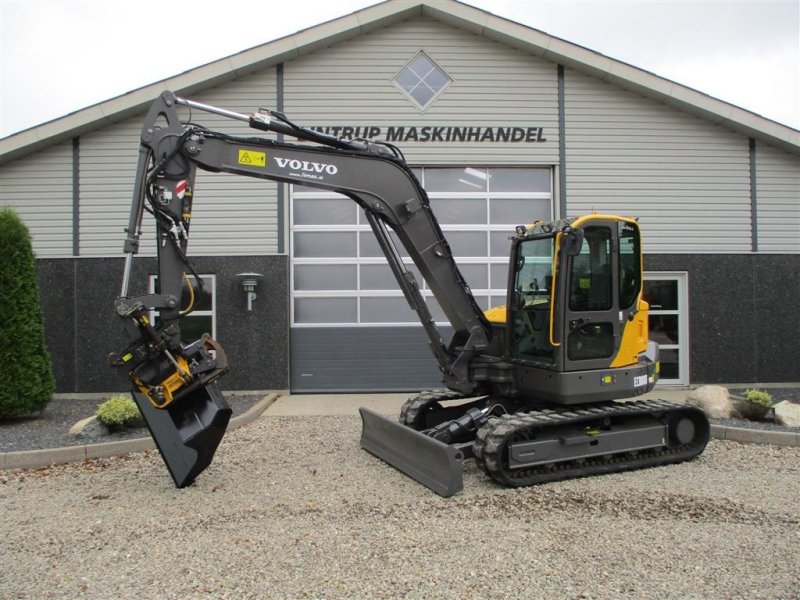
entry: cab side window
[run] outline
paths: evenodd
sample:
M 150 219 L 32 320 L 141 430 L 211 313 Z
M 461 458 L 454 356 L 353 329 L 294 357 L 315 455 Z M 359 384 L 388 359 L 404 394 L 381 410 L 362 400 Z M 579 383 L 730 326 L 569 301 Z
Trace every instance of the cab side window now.
M 620 310 L 629 309 L 637 299 L 641 285 L 641 250 L 638 229 L 629 223 L 619 222 L 619 294 Z

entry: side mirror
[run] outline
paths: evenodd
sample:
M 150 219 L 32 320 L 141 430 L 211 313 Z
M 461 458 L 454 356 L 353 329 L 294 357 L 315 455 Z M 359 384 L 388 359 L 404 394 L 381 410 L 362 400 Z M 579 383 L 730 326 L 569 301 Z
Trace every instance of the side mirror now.
M 565 235 L 564 239 L 565 243 L 564 249 L 567 256 L 576 256 L 580 254 L 584 239 L 584 230 L 580 229 L 574 229 Z

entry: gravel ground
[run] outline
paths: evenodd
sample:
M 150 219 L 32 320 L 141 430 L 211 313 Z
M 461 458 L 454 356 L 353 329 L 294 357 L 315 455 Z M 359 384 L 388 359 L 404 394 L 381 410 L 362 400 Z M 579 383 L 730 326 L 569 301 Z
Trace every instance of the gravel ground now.
M 800 590 L 800 530 L 799 449 L 712 441 L 704 454 L 691 463 L 512 490 L 495 486 L 469 461 L 465 464 L 465 491 L 450 499 L 442 499 L 358 448 L 359 417 L 264 417 L 225 436 L 212 466 L 190 488 L 176 490 L 156 452 L 26 472 L 0 472 L 0 534 L 3 540 L 0 598 L 475 598 L 672 599 L 701 598 L 796 599 Z
M 0 419 L 0 452 L 22 451 L 110 442 L 150 436 L 146 427 L 128 429 L 95 439 L 74 437 L 69 434 L 69 429 L 80 420 L 92 416 L 103 399 L 53 399 L 39 416 L 9 419 Z M 233 410 L 233 417 L 240 415 L 261 399 L 264 395 L 228 395 L 226 398 Z

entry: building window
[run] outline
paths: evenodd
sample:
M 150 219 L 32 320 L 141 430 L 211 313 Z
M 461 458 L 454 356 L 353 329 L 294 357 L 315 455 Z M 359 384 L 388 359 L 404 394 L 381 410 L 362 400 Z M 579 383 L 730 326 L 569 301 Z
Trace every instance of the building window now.
M 689 383 L 688 328 L 688 273 L 645 273 L 644 298 L 650 304 L 649 317 L 649 338 L 659 344 L 661 369 L 659 383 L 685 385 Z
M 421 51 L 394 77 L 393 81 L 398 87 L 415 105 L 424 110 L 452 83 L 453 79 L 426 54 Z
M 197 284 L 193 285 L 194 297 L 193 311 L 180 319 L 181 335 L 181 342 L 190 343 L 200 339 L 203 333 L 209 333 L 215 340 L 217 336 L 216 327 L 216 275 L 204 274 L 200 275 L 203 285 L 202 293 L 200 293 Z M 182 290 L 180 305 L 182 310 L 186 310 L 192 302 L 191 295 L 188 288 L 185 284 Z M 158 277 L 152 274 L 149 278 L 149 293 L 155 293 Z M 158 312 L 154 311 L 151 317 L 154 322 L 158 323 Z M 189 276 L 188 280 L 193 282 L 193 277 Z
M 345 196 L 294 185 L 291 194 L 291 262 L 292 322 L 294 326 L 332 326 L 419 325 L 418 319 L 405 300 L 362 210 Z M 553 217 L 552 176 L 550 168 L 529 168 L 459 167 L 413 169 L 429 196 L 432 207 L 451 247 L 456 261 L 479 304 L 485 309 L 506 303 L 510 239 L 516 226 Z M 446 317 L 400 243 L 392 233 L 397 249 L 416 278 L 437 323 L 447 324 Z

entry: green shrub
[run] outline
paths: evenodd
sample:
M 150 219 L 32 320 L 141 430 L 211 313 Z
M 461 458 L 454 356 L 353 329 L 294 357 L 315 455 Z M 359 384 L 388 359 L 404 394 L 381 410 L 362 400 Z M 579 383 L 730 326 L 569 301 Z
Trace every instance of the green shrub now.
M 51 359 L 44 340 L 44 320 L 40 304 L 34 257 L 29 231 L 17 214 L 10 207 L 1 207 L 0 212 L 0 418 L 27 415 L 43 410 L 50 401 L 55 388 Z
M 123 394 L 118 394 L 111 397 L 106 401 L 99 405 L 95 414 L 98 420 L 102 423 L 111 428 L 120 428 L 130 425 L 139 421 L 142 417 L 138 407 L 134 401 L 130 396 Z
M 770 393 L 763 390 L 753 389 L 745 390 L 744 397 L 750 403 L 768 408 L 773 405 L 773 399 Z

